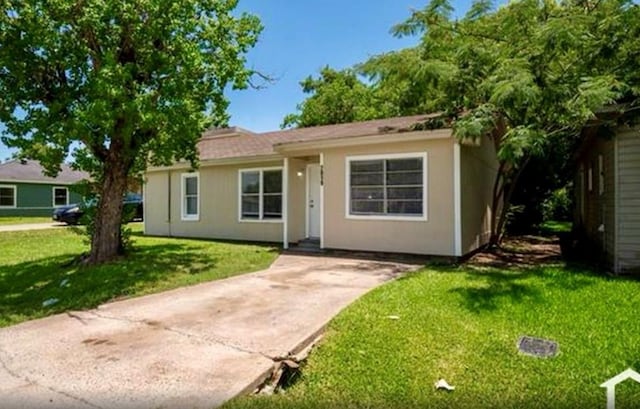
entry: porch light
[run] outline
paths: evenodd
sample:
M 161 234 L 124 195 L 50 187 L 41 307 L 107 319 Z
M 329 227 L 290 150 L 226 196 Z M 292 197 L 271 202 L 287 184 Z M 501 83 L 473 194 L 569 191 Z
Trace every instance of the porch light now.
M 304 171 L 301 170 L 297 171 L 297 175 L 298 177 L 302 177 L 303 176 L 303 172 Z

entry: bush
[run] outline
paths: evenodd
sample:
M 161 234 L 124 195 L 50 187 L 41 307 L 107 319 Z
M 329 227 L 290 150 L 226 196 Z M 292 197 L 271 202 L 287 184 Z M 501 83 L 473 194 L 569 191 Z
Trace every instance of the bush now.
M 561 221 L 568 221 L 572 219 L 572 200 L 567 187 L 563 187 L 554 191 L 542 204 L 542 213 L 544 221 L 554 220 Z

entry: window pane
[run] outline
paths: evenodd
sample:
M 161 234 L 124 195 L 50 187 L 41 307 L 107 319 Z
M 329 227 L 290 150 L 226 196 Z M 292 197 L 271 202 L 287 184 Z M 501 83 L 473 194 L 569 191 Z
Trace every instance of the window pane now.
M 282 170 L 276 170 L 274 171 L 264 171 L 263 173 L 264 185 L 263 189 L 264 193 L 282 193 Z
M 57 206 L 62 206 L 67 204 L 67 190 L 63 188 L 55 188 L 54 191 L 54 205 Z
M 372 172 L 383 172 L 383 160 L 363 160 L 361 161 L 351 161 L 351 173 Z
M 395 199 L 422 199 L 423 192 L 422 187 L 393 187 L 387 189 L 387 198 L 392 200 Z
M 351 174 L 351 186 L 382 186 L 384 181 L 383 173 L 367 173 L 363 174 Z
M 242 195 L 242 218 L 259 218 L 259 195 Z
M 403 214 L 418 215 L 422 215 L 422 201 L 412 201 L 388 201 L 388 214 Z
M 186 214 L 189 215 L 197 215 L 198 213 L 198 202 L 197 197 L 188 197 L 184 200 L 186 200 Z
M 259 178 L 260 172 L 242 172 L 242 193 L 259 193 Z
M 355 214 L 384 214 L 384 201 L 380 200 L 351 200 L 351 212 Z
M 197 189 L 198 185 L 197 181 L 197 177 L 193 176 L 189 177 L 185 177 L 185 194 L 188 195 L 197 195 L 198 193 Z
M 263 218 L 268 219 L 276 218 L 280 219 L 282 216 L 282 195 L 265 195 L 263 199 Z
M 352 192 L 351 199 L 384 199 L 384 188 L 382 187 L 377 188 L 369 187 L 352 187 Z
M 14 200 L 14 189 L 12 188 L 0 188 L 0 206 L 5 206 L 12 207 L 15 205 Z
M 391 171 L 416 170 L 422 171 L 422 158 L 413 158 L 409 159 L 393 159 L 387 160 L 387 171 Z
M 422 171 L 418 172 L 412 171 L 402 171 L 400 172 L 389 172 L 387 175 L 387 185 L 393 186 L 396 185 L 422 185 Z

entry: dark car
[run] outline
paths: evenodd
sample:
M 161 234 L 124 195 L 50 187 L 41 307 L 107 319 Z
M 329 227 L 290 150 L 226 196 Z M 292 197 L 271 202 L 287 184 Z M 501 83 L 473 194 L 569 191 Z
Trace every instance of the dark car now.
M 82 222 L 81 218 L 85 213 L 86 209 L 94 207 L 98 202 L 94 199 L 78 204 L 73 204 L 56 208 L 53 213 L 52 220 L 74 225 L 78 224 Z M 128 222 L 136 220 L 143 221 L 143 200 L 140 194 L 132 193 L 127 193 L 123 199 L 124 207 L 123 213 Z

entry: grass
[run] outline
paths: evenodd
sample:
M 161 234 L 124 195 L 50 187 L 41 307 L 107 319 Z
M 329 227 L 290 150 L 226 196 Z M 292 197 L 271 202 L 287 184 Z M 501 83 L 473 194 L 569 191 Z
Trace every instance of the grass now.
M 80 267 L 72 263 L 75 257 L 88 250 L 83 237 L 68 229 L 58 229 L 17 232 L 4 232 L 0 234 L 0 327 L 68 310 L 80 310 L 94 307 L 110 300 L 147 294 L 258 270 L 268 267 L 278 254 L 278 249 L 272 246 L 199 240 L 145 237 L 141 235 L 139 224 L 132 224 L 134 232 L 133 238 L 135 250 L 128 258 L 98 267 Z M 43 307 L 43 301 L 56 297 L 59 302 L 49 307 Z
M 541 232 L 551 234 L 566 233 L 571 232 L 572 226 L 572 222 L 568 221 L 544 221 L 540 226 Z
M 44 217 L 22 216 L 0 216 L 0 225 L 28 224 L 39 223 L 49 223 L 53 222 L 51 217 Z
M 324 339 L 314 350 L 302 370 L 302 378 L 282 394 L 264 397 L 241 397 L 226 404 L 225 409 L 270 408 L 381 408 L 391 407 L 414 408 L 551 408 L 606 407 L 605 391 L 598 385 L 628 367 L 640 370 L 640 282 L 627 279 L 615 279 L 595 274 L 584 268 L 546 265 L 530 269 L 492 269 L 466 266 L 427 268 L 374 290 L 349 307 L 332 322 Z M 522 334 L 554 340 L 559 343 L 560 354 L 554 358 L 542 359 L 521 355 L 515 345 Z M 640 386 L 629 380 L 617 388 L 618 408 L 638 407 L 640 400 Z M 433 384 L 442 377 L 457 388 L 452 392 L 436 391 Z M 388 319 L 392 315 L 400 316 L 398 320 Z

